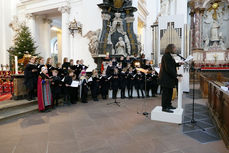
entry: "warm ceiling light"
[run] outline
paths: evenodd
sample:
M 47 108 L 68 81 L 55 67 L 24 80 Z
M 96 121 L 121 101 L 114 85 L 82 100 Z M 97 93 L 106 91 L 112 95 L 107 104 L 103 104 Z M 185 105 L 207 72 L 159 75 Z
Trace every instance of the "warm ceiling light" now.
M 52 26 L 51 29 L 52 31 L 61 32 L 61 29 L 58 28 L 54 26 Z

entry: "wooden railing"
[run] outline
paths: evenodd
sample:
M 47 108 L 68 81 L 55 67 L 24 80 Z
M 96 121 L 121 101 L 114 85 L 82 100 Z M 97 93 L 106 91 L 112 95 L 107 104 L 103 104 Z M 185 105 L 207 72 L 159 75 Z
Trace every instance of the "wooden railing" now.
M 229 81 L 229 78 L 223 76 L 222 73 L 210 73 L 206 74 L 208 73 L 203 74 L 205 73 L 200 73 L 199 75 L 200 83 L 200 87 L 202 98 L 208 98 L 208 89 L 209 91 L 208 82 L 211 81 L 225 82 Z
M 208 106 L 211 114 L 216 123 L 219 130 L 220 134 L 224 141 L 227 147 L 228 149 L 229 147 L 229 92 L 226 92 L 221 89 L 218 85 L 213 82 L 215 81 L 208 81 Z

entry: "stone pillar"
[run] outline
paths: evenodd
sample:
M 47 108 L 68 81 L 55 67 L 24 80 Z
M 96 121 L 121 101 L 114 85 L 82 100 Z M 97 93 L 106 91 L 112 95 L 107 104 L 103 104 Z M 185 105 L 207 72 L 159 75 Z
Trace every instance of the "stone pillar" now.
M 31 34 L 35 41 L 36 41 L 36 27 L 35 16 L 33 14 L 29 13 L 30 14 L 26 14 L 26 18 L 28 22 L 27 21 L 28 24 L 29 29 L 30 27 Z
M 201 47 L 201 38 L 200 40 L 201 36 L 201 25 L 200 21 L 201 21 L 200 9 L 198 7 L 195 11 L 195 41 L 194 48 L 196 49 L 200 49 Z
M 58 50 L 58 63 L 62 63 L 62 33 L 61 32 L 57 32 L 57 36 Z
M 44 29 L 43 41 L 42 46 L 43 44 L 44 52 L 44 58 L 46 59 L 50 57 L 51 57 L 51 48 L 50 44 L 51 38 L 51 26 L 50 26 L 52 21 L 50 19 L 44 18 L 43 21 L 43 29 L 44 27 L 43 31 Z
M 7 25 L 5 21 L 6 20 L 5 18 L 7 17 L 6 12 L 5 8 L 4 10 L 5 4 L 6 1 L 1 1 L 0 4 L 0 9 L 1 7 L 0 13 L 1 11 L 0 16 L 1 17 L 0 20 L 2 24 L 0 26 L 1 27 L 0 30 L 1 35 L 0 38 L 0 53 L 2 56 L 0 58 L 1 61 L 0 64 L 4 64 L 3 65 L 7 64 L 6 58 L 7 60 L 6 53 L 7 48 L 6 45 L 6 30 L 5 30 Z
M 69 23 L 69 19 L 70 7 L 68 6 L 63 6 L 57 9 L 62 13 L 62 54 L 61 58 L 63 62 L 63 58 L 67 57 L 70 58 L 70 52 L 69 48 L 70 49 L 69 45 L 70 45 L 69 41 L 70 37 L 68 27 Z

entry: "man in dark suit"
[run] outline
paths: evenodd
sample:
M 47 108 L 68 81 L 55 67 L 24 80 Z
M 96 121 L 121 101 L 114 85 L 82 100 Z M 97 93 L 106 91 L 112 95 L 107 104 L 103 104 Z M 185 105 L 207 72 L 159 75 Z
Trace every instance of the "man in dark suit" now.
M 173 54 L 176 52 L 176 48 L 174 44 L 170 44 L 166 47 L 165 52 L 165 53 L 162 58 L 161 63 L 161 67 L 159 76 L 160 80 L 160 84 L 162 88 L 162 111 L 170 113 L 172 113 L 174 112 L 170 109 L 176 109 L 176 108 L 172 106 L 171 100 L 172 100 L 173 89 L 175 86 L 177 82 L 177 78 L 183 75 L 177 75 L 177 67 L 181 66 L 182 63 L 176 63 L 176 62 L 172 56 L 171 54 Z

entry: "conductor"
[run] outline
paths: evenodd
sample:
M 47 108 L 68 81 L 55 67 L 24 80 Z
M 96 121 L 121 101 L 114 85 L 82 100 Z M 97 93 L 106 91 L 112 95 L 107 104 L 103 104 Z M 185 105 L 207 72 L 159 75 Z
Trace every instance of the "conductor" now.
M 172 56 L 171 54 L 174 54 L 176 51 L 176 47 L 174 44 L 170 44 L 166 47 L 165 52 L 165 53 L 162 58 L 161 63 L 161 67 L 159 75 L 159 79 L 162 90 L 162 111 L 170 113 L 173 113 L 172 109 L 176 109 L 176 108 L 172 106 L 171 100 L 172 100 L 173 89 L 178 82 L 178 79 L 176 78 L 183 76 L 177 74 L 177 67 L 181 66 L 182 63 L 176 63 L 176 62 Z

